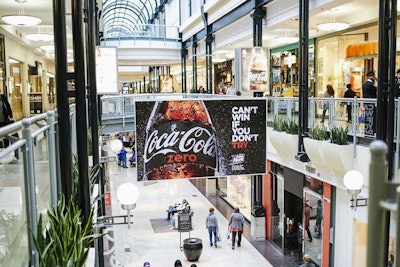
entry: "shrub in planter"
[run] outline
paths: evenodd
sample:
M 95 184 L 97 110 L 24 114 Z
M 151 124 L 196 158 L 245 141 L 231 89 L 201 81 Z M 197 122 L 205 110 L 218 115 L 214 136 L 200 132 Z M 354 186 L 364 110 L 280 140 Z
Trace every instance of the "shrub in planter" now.
M 308 132 L 308 136 L 312 139 L 317 140 L 327 140 L 328 138 L 328 131 L 325 125 L 319 124 L 321 125 L 315 125 L 314 127 L 310 128 Z
M 331 128 L 331 142 L 338 145 L 344 145 L 348 144 L 348 127 L 335 126 Z
M 286 131 L 284 130 L 287 128 L 285 119 L 284 119 L 281 117 L 275 116 L 273 120 L 273 129 L 280 132 Z
M 93 222 L 93 209 L 85 225 L 81 219 L 82 216 L 81 211 L 72 198 L 66 204 L 62 195 L 57 206 L 48 209 L 46 216 L 40 215 L 38 225 L 38 232 L 37 236 L 34 240 L 39 257 L 39 267 L 67 267 L 71 266 L 78 267 L 84 267 L 88 256 L 89 249 L 95 240 L 105 235 L 103 234 L 95 234 Z
M 292 119 L 287 121 L 286 121 L 285 125 L 284 123 L 285 131 L 289 134 L 298 134 L 299 129 L 298 128 L 298 122 L 296 120 Z

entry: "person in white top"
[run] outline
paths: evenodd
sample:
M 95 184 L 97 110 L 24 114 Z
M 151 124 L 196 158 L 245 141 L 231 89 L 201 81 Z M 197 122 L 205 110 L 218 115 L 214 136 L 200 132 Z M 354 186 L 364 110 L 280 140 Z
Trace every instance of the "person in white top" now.
M 236 95 L 236 89 L 235 91 L 234 87 L 232 83 L 230 83 L 226 93 L 226 95 Z

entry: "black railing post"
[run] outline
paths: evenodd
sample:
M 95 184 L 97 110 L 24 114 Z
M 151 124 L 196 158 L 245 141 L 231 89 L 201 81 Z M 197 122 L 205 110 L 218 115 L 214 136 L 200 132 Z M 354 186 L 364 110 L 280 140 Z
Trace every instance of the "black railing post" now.
M 66 41 L 65 0 L 53 0 L 53 10 L 54 32 L 55 53 L 56 81 L 57 102 L 58 130 L 60 134 L 60 138 L 58 138 L 59 156 L 61 189 L 67 202 L 71 198 L 73 190 L 72 165 L 72 154 L 70 124 L 70 116 L 68 92 L 67 81 L 68 81 L 67 68 L 67 46 Z
M 197 49 L 198 45 L 195 41 L 192 46 L 192 77 L 193 87 L 196 91 L 197 87 Z
M 303 139 L 305 134 L 308 130 L 308 86 L 308 57 L 309 37 L 308 33 L 309 21 L 309 0 L 300 0 L 299 25 L 300 33 L 299 56 L 299 117 L 298 146 L 298 151 L 295 158 L 306 163 L 309 159 L 304 149 Z
M 181 78 L 182 84 L 182 93 L 187 93 L 187 89 L 186 78 L 187 80 L 186 73 L 186 63 L 187 49 L 182 48 L 181 51 L 181 70 L 182 74 Z
M 73 45 L 74 51 L 74 68 L 75 88 L 76 112 L 77 121 L 76 119 L 77 143 L 77 151 L 79 178 L 79 188 L 78 188 L 80 207 L 82 211 L 83 223 L 86 223 L 90 213 L 91 208 L 90 205 L 90 197 L 88 171 L 87 126 L 86 109 L 86 105 L 85 62 L 83 30 L 83 7 L 82 0 L 71 0 L 72 10 Z
M 255 7 L 254 11 L 251 15 L 251 16 L 253 20 L 253 46 L 262 46 L 262 19 L 264 19 L 266 15 L 266 12 L 265 8 L 261 7 Z

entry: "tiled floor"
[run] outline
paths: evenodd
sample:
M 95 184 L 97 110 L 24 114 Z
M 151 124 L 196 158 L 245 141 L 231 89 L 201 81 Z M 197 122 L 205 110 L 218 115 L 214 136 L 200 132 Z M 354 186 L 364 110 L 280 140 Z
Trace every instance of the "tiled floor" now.
M 223 200 L 217 197 L 206 198 L 202 192 L 205 188 L 200 181 L 196 186 L 187 179 L 136 183 L 136 168 L 120 168 L 114 163 L 109 163 L 107 169 L 108 184 L 111 194 L 111 211 L 113 215 L 122 215 L 126 214 L 116 198 L 116 191 L 122 183 L 129 182 L 138 185 L 140 196 L 136 207 L 133 211 L 133 224 L 129 230 L 126 224 L 112 227 L 114 240 L 105 242 L 106 255 L 107 261 L 106 266 L 143 266 L 143 262 L 148 261 L 155 267 L 172 266 L 176 259 L 180 259 L 185 267 L 189 266 L 193 263 L 188 261 L 181 249 L 182 240 L 189 237 L 188 233 L 180 233 L 176 230 L 165 230 L 165 225 L 161 231 L 154 231 L 150 220 L 166 218 L 166 209 L 168 205 L 186 198 L 194 211 L 192 222 L 193 229 L 190 233 L 190 237 L 202 238 L 203 248 L 202 254 L 196 263 L 198 267 L 215 266 L 276 266 L 289 267 L 298 265 L 291 256 L 286 257 L 268 241 L 250 241 L 249 236 L 249 225 L 246 226 L 242 246 L 232 251 L 230 240 L 223 238 L 218 244 L 218 248 L 209 246 L 208 235 L 205 225 L 205 221 L 209 207 L 215 207 L 221 233 L 223 237 L 227 230 L 227 216 L 233 211 Z

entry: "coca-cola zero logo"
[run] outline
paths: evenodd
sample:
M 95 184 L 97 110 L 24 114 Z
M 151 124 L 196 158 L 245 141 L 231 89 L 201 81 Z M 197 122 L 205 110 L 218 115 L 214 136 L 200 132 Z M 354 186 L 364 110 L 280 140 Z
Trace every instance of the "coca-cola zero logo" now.
M 211 157 L 215 157 L 215 137 L 212 132 L 205 128 L 197 126 L 192 128 L 187 131 L 173 131 L 169 133 L 162 133 L 159 137 L 159 131 L 155 130 L 149 135 L 145 144 L 144 155 L 144 162 L 147 163 L 155 156 L 161 154 L 167 155 L 168 153 L 172 153 L 176 154 L 183 153 L 187 156 L 190 152 L 195 154 L 202 153 L 207 156 Z M 180 160 L 184 160 L 195 161 L 192 154 L 185 159 L 180 158 Z

